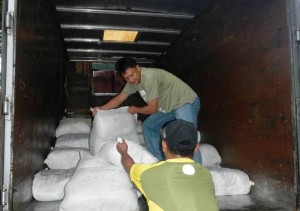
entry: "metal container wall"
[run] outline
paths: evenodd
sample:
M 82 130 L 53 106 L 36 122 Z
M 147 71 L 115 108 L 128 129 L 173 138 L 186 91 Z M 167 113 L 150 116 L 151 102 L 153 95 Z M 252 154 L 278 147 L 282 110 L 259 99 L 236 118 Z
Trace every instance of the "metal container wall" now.
M 16 22 L 16 46 L 15 95 L 13 135 L 13 174 L 13 210 L 22 210 L 23 205 L 33 200 L 31 190 L 33 177 L 36 172 L 44 168 L 44 160 L 50 149 L 51 141 L 53 140 L 57 123 L 62 114 L 64 104 L 63 87 L 64 73 L 63 75 L 64 59 L 63 48 L 55 17 L 54 9 L 49 1 L 27 0 L 18 1 L 17 14 L 15 14 Z
M 273 201 L 278 201 L 291 207 L 296 207 L 295 180 L 296 174 L 294 125 L 292 103 L 292 80 L 289 41 L 290 37 L 286 1 L 278 0 L 212 0 L 193 24 L 168 51 L 162 58 L 162 67 L 175 74 L 190 85 L 200 96 L 202 106 L 199 117 L 199 129 L 202 135 L 202 141 L 215 145 L 222 158 L 222 166 L 244 170 L 255 183 L 251 193 Z M 54 138 L 57 121 L 61 118 L 66 104 L 64 95 L 65 59 L 62 42 L 55 15 L 55 9 L 50 1 L 19 0 L 16 18 L 16 56 L 15 93 L 13 136 L 13 203 L 14 210 L 21 210 L 33 200 L 31 191 L 33 176 L 44 167 L 44 161 Z M 104 103 L 109 97 L 104 97 L 91 99 L 92 106 Z M 135 104 L 139 99 L 129 98 L 127 104 Z
M 174 71 L 180 77 L 194 88 L 199 95 L 202 105 L 199 117 L 199 128 L 203 137 L 202 141 L 212 144 L 219 150 L 222 158 L 222 166 L 244 170 L 255 184 L 251 192 L 265 198 L 295 207 L 296 200 L 294 179 L 296 175 L 295 162 L 295 145 L 293 134 L 292 92 L 292 82 L 289 40 L 289 31 L 286 1 L 277 0 L 267 1 L 256 0 L 252 1 L 241 0 L 229 1 L 212 1 L 190 29 L 180 37 L 176 45 L 169 49 L 163 62 L 166 69 Z

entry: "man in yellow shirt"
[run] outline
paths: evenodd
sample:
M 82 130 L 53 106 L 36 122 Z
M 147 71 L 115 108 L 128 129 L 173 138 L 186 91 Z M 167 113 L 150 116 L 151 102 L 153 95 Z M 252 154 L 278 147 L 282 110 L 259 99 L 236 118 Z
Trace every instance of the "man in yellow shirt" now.
M 203 166 L 193 161 L 193 154 L 198 150 L 199 146 L 197 142 L 197 131 L 192 123 L 181 120 L 174 120 L 166 125 L 166 127 L 161 131 L 162 141 L 162 148 L 167 161 L 161 161 L 154 164 L 136 164 L 130 155 L 127 153 L 128 147 L 124 140 L 116 146 L 121 156 L 121 161 L 131 180 L 143 194 L 147 200 L 149 211 L 214 211 L 219 210 L 217 204 L 215 194 L 213 181 L 210 172 Z

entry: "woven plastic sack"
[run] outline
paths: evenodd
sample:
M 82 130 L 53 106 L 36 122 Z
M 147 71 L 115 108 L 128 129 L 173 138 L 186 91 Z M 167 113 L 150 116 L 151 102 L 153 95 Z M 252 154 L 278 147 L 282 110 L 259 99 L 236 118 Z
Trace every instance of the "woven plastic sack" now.
M 37 201 L 55 201 L 63 199 L 64 195 L 64 188 L 66 184 L 74 173 L 75 169 L 59 170 L 54 170 L 44 169 L 46 170 L 42 170 L 35 175 L 33 182 L 32 190 L 33 196 Z
M 89 134 L 87 133 L 74 133 L 70 134 L 66 134 L 58 137 L 55 143 L 55 148 L 67 147 L 78 148 L 82 148 L 89 149 L 89 145 L 88 142 L 89 138 Z
M 72 177 L 65 187 L 65 196 L 60 205 L 59 211 L 118 211 L 139 211 L 138 207 L 137 194 L 131 183 L 127 174 L 122 168 L 115 166 L 109 164 L 103 160 L 95 156 L 85 155 L 80 161 L 73 176 Z
M 58 137 L 65 134 L 76 133 L 90 133 L 91 127 L 91 121 L 90 119 L 82 118 L 64 118 L 62 119 L 61 119 L 57 128 L 56 129 L 56 137 Z
M 128 154 L 132 157 L 136 164 L 137 163 L 154 163 L 158 162 L 158 159 L 154 156 L 142 146 L 134 142 L 127 140 L 126 139 L 126 143 L 128 144 Z M 102 146 L 97 155 L 100 158 L 107 161 L 107 162 L 111 164 L 119 167 L 123 167 L 121 161 L 121 156 L 119 152 L 117 151 L 116 147 L 117 141 L 110 141 Z
M 200 142 L 200 147 L 199 149 L 201 153 L 202 159 L 202 165 L 205 166 L 216 166 L 220 165 L 222 160 L 218 152 L 215 147 L 209 144 L 201 143 Z
M 111 140 L 116 140 L 119 136 L 128 139 L 137 143 L 139 142 L 137 133 L 136 128 L 137 126 L 136 121 L 136 117 L 127 111 L 128 107 L 120 107 L 120 108 L 108 110 L 98 110 L 94 118 L 93 125 L 90 135 L 89 141 L 90 151 L 92 155 L 96 155 L 102 146 L 104 142 Z
M 50 169 L 66 169 L 75 168 L 77 165 L 80 159 L 80 152 L 83 151 L 89 153 L 89 150 L 82 148 L 55 148 L 51 150 L 44 162 Z
M 251 188 L 254 184 L 251 180 L 250 182 L 249 176 L 244 172 L 240 170 L 213 166 L 215 167 L 207 167 L 209 170 L 212 176 L 215 188 L 215 194 L 216 196 L 229 195 L 240 195 L 247 194 L 249 193 Z

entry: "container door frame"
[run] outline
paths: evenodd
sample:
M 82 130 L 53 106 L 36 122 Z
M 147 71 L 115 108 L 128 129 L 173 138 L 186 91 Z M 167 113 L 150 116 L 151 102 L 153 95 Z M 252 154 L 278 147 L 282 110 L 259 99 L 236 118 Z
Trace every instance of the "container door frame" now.
M 12 183 L 13 153 L 12 149 L 13 135 L 14 104 L 14 94 L 15 58 L 15 48 L 16 44 L 15 33 L 16 26 L 15 19 L 16 4 L 17 0 L 3 0 L 2 9 L 2 54 L 1 52 L 2 64 L 1 68 L 2 70 L 2 95 L 1 97 L 3 105 L 2 108 L 2 132 L 1 143 L 2 147 L 0 151 L 2 160 L 1 165 L 2 169 L 1 182 L 2 180 L 1 203 L 1 211 L 7 211 L 12 210 Z
M 300 0 L 288 0 L 287 3 L 287 7 L 288 19 L 290 27 L 290 36 L 291 44 L 290 42 L 291 52 L 291 73 L 293 86 L 292 89 L 292 97 L 294 116 L 294 128 L 295 150 L 295 183 L 296 201 L 296 205 L 298 209 L 300 206 L 300 164 L 299 160 L 300 156 Z

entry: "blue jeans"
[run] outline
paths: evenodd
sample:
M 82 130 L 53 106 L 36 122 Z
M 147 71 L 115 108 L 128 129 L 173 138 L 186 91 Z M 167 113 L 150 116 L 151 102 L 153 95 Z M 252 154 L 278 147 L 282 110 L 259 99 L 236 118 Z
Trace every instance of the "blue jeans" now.
M 162 150 L 161 142 L 160 131 L 167 123 L 176 119 L 182 119 L 186 121 L 191 122 L 197 127 L 197 119 L 200 108 L 200 100 L 198 96 L 193 103 L 188 103 L 184 105 L 177 109 L 175 109 L 168 113 L 158 112 L 149 116 L 143 123 L 143 130 L 145 142 L 148 150 L 155 156 L 160 160 L 165 160 L 164 154 Z M 201 155 L 199 150 L 194 156 L 195 162 L 202 163 Z

